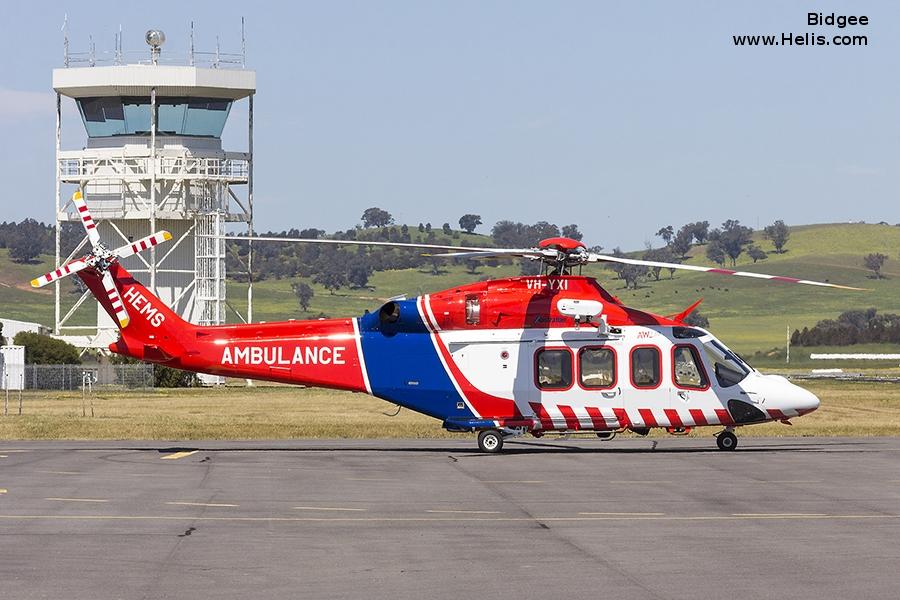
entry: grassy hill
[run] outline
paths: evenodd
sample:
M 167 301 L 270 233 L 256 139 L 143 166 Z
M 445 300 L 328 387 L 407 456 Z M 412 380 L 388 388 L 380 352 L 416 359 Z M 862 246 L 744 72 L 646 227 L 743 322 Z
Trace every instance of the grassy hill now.
M 868 288 L 868 292 L 854 292 L 679 271 L 671 280 L 665 270 L 660 281 L 645 282 L 638 290 L 626 290 L 610 271 L 600 266 L 589 266 L 584 273 L 595 277 L 628 305 L 664 314 L 676 313 L 700 297 L 705 298 L 700 310 L 711 320 L 711 329 L 731 346 L 747 355 L 785 346 L 785 331 L 814 325 L 820 319 L 836 317 L 841 311 L 874 307 L 880 311 L 900 313 L 900 227 L 863 224 L 826 224 L 794 227 L 784 254 L 774 254 L 774 247 L 757 233 L 756 244 L 770 252 L 769 258 L 754 265 L 745 255 L 738 262 L 739 269 L 826 281 Z M 254 320 L 271 320 L 311 318 L 321 313 L 331 316 L 351 316 L 376 308 L 389 296 L 433 292 L 467 282 L 518 274 L 517 266 L 482 267 L 472 276 L 463 266 L 448 264 L 439 275 L 415 269 L 374 273 L 368 289 L 355 290 L 343 289 L 333 295 L 313 284 L 315 295 L 308 313 L 301 312 L 291 289 L 292 279 L 262 281 L 254 285 Z M 52 324 L 52 290 L 34 291 L 27 284 L 32 277 L 53 267 L 45 256 L 40 264 L 20 265 L 10 262 L 6 250 L 0 250 L 0 316 Z M 869 252 L 881 252 L 889 257 L 882 272 L 887 279 L 871 280 L 861 258 Z M 246 288 L 242 284 L 228 283 L 229 302 L 243 314 L 246 308 Z M 465 245 L 485 245 L 489 238 L 464 235 L 454 242 Z M 689 264 L 707 264 L 704 247 L 693 248 Z M 86 320 L 95 308 L 87 302 L 77 316 Z M 793 348 L 792 359 L 802 359 L 809 349 Z

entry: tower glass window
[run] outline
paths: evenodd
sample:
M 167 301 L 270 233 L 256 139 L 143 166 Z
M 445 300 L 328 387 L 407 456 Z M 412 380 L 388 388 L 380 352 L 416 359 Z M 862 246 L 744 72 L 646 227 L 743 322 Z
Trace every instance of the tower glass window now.
M 232 104 L 232 100 L 209 98 L 161 98 L 157 97 L 157 133 L 161 135 L 177 135 L 220 138 Z M 145 97 L 91 97 L 77 99 L 78 105 L 89 137 L 104 137 L 120 135 L 149 135 L 151 127 L 150 99 Z

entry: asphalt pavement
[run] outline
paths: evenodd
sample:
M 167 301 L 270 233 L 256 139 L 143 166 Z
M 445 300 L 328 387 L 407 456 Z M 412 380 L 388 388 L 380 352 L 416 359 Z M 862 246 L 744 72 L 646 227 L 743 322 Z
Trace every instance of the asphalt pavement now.
M 13 599 L 204 598 L 470 598 L 475 597 L 564 598 L 896 598 L 900 572 L 900 438 L 743 439 L 735 452 L 716 451 L 713 439 L 677 438 L 600 441 L 534 440 L 508 443 L 502 455 L 479 454 L 471 438 L 456 440 L 353 440 L 242 442 L 0 442 L 0 597 Z

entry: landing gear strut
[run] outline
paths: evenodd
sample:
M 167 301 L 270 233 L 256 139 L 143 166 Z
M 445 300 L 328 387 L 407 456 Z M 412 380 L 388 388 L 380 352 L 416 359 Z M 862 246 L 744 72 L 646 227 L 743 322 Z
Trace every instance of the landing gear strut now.
M 738 441 L 737 436 L 730 430 L 727 429 L 721 432 L 717 437 L 717 445 L 720 450 L 733 450 L 737 447 Z
M 503 434 L 498 430 L 492 429 L 481 431 L 478 435 L 478 446 L 481 451 L 487 453 L 499 453 L 503 446 Z

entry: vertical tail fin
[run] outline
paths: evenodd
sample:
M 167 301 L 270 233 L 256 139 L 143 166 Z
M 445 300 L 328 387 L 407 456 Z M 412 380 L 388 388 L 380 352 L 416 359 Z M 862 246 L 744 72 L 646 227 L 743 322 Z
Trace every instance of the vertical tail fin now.
M 112 277 L 129 317 L 125 326 L 120 325 L 120 339 L 109 346 L 111 351 L 140 359 L 158 362 L 166 362 L 184 351 L 186 338 L 196 327 L 181 318 L 139 282 L 123 267 L 116 261 L 110 265 L 108 272 Z M 101 305 L 117 324 L 121 322 L 117 317 L 117 311 L 104 287 L 102 275 L 93 269 L 86 269 L 78 273 Z

